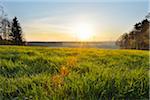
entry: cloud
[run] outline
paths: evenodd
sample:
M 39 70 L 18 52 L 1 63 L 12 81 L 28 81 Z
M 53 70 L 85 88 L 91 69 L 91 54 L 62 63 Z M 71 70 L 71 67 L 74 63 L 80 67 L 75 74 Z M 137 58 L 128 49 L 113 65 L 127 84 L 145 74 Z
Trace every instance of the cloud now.
M 54 41 L 59 40 L 57 41 L 62 40 L 72 40 L 73 38 L 73 37 L 70 33 L 71 25 L 70 27 L 68 23 L 63 22 L 63 20 L 59 20 L 59 17 L 43 17 L 45 18 L 35 19 L 30 20 L 32 21 L 25 22 L 23 27 L 25 35 L 26 38 L 30 41 L 35 41 L 39 40 L 44 41 L 48 41 L 52 40 Z
M 66 24 L 64 20 L 64 23 L 61 19 L 60 21 L 59 18 L 49 17 L 44 17 L 46 18 L 36 19 L 31 19 L 33 20 L 25 23 L 24 24 L 24 29 L 28 31 L 30 30 L 31 31 L 37 31 L 42 32 L 40 31 L 45 32 L 64 32 L 64 33 L 68 32 L 68 31 L 70 27 L 67 22 Z

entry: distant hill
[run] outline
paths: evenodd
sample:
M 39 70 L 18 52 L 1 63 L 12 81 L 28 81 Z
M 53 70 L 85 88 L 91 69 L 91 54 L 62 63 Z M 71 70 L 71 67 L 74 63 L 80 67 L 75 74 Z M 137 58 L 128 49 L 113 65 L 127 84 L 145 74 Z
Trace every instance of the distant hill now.
M 114 49 L 119 49 L 119 46 L 116 45 L 115 42 L 111 41 L 106 41 L 108 42 L 28 42 L 27 45 L 32 46 L 40 46 L 55 47 L 73 47 L 74 48 L 79 47 L 84 48 L 82 47 L 87 48 L 99 48 Z

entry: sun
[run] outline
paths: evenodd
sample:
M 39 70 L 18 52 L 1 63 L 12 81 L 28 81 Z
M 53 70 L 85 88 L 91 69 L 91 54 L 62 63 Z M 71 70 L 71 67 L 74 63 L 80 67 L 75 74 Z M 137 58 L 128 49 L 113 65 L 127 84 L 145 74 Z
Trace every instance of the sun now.
M 85 23 L 81 23 L 77 25 L 73 28 L 75 29 L 73 30 L 78 40 L 79 39 L 81 41 L 87 41 L 91 40 L 94 34 L 94 32 L 93 27 L 89 24 Z

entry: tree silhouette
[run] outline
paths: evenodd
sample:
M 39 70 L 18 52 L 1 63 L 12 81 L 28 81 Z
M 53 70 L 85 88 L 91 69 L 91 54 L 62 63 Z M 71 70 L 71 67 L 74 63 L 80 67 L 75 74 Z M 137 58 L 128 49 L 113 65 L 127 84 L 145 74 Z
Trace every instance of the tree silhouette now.
M 23 39 L 22 33 L 22 29 L 17 19 L 17 17 L 15 17 L 12 22 L 11 31 L 10 35 L 11 39 L 15 45 L 23 45 L 24 44 Z
M 2 36 L 0 36 L 0 40 L 2 40 Z

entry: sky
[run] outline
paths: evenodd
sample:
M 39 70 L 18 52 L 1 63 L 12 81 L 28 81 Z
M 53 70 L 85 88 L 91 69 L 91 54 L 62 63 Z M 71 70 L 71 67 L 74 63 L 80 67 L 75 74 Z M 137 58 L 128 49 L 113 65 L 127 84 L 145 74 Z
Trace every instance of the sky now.
M 148 6 L 149 1 L 147 0 L 92 0 L 39 0 L 1 0 L 1 5 L 3 5 L 6 13 L 7 13 L 9 18 L 12 20 L 13 19 L 15 15 L 17 17 L 23 30 L 23 32 L 24 36 L 27 41 L 79 41 L 83 39 L 86 41 L 115 41 L 122 34 L 126 32 L 128 32 L 132 30 L 134 24 L 144 19 L 144 18 L 148 13 L 149 9 L 148 8 L 149 4 Z

